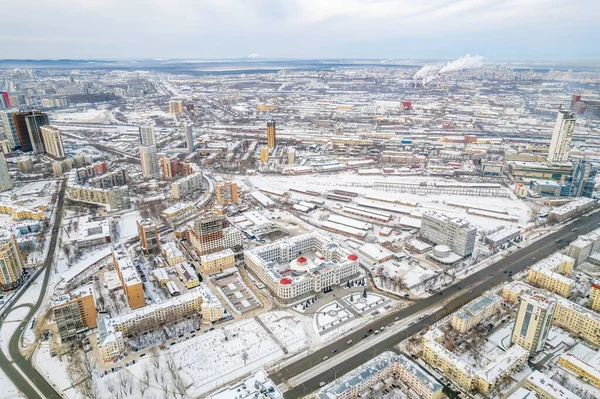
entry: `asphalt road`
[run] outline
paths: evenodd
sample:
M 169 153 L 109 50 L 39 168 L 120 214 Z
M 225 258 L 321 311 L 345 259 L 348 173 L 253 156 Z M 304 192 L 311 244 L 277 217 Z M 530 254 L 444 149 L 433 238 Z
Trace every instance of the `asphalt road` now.
M 27 315 L 15 331 L 9 342 L 9 354 L 13 360 L 11 362 L 0 350 L 0 367 L 17 388 L 29 399 L 56 398 L 62 398 L 49 383 L 37 371 L 32 365 L 30 360 L 23 357 L 19 350 L 19 340 L 23 329 L 27 328 L 33 316 L 42 304 L 50 276 L 57 243 L 59 230 L 57 227 L 61 225 L 66 185 L 64 181 L 59 191 L 58 196 L 55 220 L 52 233 L 48 255 L 42 267 L 28 280 L 28 284 L 36 279 L 41 273 L 45 273 L 40 294 L 40 296 Z M 8 314 L 12 310 L 14 305 L 26 290 L 22 290 L 13 300 L 11 304 L 3 312 Z M 18 366 L 22 373 L 26 375 L 29 381 L 27 381 L 15 366 Z M 4 318 L 0 318 L 0 329 L 4 321 Z M 32 383 L 37 389 L 37 390 L 30 384 Z M 43 395 L 41 397 L 38 391 Z
M 600 219 L 600 211 L 591 215 L 579 218 L 557 231 L 515 252 L 484 269 L 441 291 L 441 295 L 436 294 L 407 307 L 391 313 L 319 350 L 271 374 L 270 378 L 279 385 L 322 363 L 325 356 L 332 358 L 338 356 L 350 347 L 346 342 L 352 338 L 353 345 L 364 339 L 369 329 L 374 331 L 395 322 L 395 317 L 401 321 L 434 306 L 443 306 L 440 311 L 435 312 L 402 331 L 374 345 L 368 345 L 363 351 L 320 374 L 283 393 L 285 398 L 298 398 L 318 389 L 321 381 L 327 383 L 359 366 L 379 354 L 390 349 L 406 338 L 451 313 L 489 289 L 511 278 L 507 271 L 518 273 L 541 259 L 550 255 L 574 240 L 580 235 L 599 227 Z M 337 353 L 332 353 L 332 349 L 337 349 Z M 451 300 L 445 299 L 454 296 Z M 560 238 L 561 242 L 556 241 Z

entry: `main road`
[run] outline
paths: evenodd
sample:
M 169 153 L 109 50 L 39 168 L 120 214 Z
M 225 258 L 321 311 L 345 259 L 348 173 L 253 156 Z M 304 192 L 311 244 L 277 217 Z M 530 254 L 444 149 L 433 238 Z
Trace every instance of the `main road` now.
M 10 339 L 8 348 L 11 360 L 6 357 L 4 353 L 0 350 L 0 367 L 17 388 L 27 399 L 60 398 L 62 397 L 31 364 L 31 360 L 23 357 L 19 350 L 19 342 L 22 330 L 26 328 L 34 315 L 42 304 L 51 274 L 53 261 L 56 249 L 63 213 L 66 182 L 62 182 L 57 198 L 56 213 L 51 235 L 49 251 L 43 266 L 35 272 L 27 282 L 35 281 L 40 274 L 45 273 L 40 293 L 36 303 L 32 305 L 29 312 L 19 325 Z M 4 314 L 10 313 L 14 305 L 27 289 L 23 289 L 13 298 L 11 304 L 4 309 Z M 5 319 L 0 317 L 0 329 Z
M 600 211 L 589 215 L 576 219 L 558 230 L 509 255 L 495 263 L 471 275 L 434 295 L 419 301 L 407 307 L 391 313 L 324 347 L 270 374 L 270 378 L 277 384 L 290 388 L 283 394 L 287 398 L 298 398 L 318 389 L 321 382 L 327 383 L 359 366 L 378 354 L 390 349 L 406 338 L 441 319 L 496 285 L 511 279 L 510 273 L 519 273 L 539 260 L 550 255 L 577 238 L 579 234 L 584 234 L 600 226 Z M 386 333 L 384 339 L 371 333 L 383 327 L 389 327 L 393 322 L 406 327 L 394 334 Z M 412 319 L 416 322 L 407 325 L 405 319 Z M 422 319 L 418 315 L 430 314 Z M 346 344 L 349 339 L 354 342 L 350 345 Z M 349 350 L 352 356 L 343 354 Z M 335 361 L 337 356 L 341 361 Z M 352 349 L 356 345 L 361 347 Z

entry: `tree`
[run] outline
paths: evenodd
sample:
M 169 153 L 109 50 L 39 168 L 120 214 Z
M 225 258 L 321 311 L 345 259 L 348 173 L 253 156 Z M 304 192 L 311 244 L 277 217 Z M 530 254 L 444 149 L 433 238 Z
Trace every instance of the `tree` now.
M 367 298 L 367 289 L 365 288 L 363 292 L 363 297 L 366 298 Z
M 241 354 L 241 358 L 244 362 L 244 366 L 245 366 L 249 357 L 248 353 L 244 350 Z

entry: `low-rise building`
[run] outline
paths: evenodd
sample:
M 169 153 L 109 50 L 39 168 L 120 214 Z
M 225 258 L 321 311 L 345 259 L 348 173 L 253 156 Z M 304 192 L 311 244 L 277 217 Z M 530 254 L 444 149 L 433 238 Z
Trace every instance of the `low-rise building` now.
M 78 226 L 77 245 L 80 248 L 90 247 L 96 245 L 110 243 L 111 241 L 111 237 L 109 221 L 105 219 L 99 220 L 93 220 L 91 217 L 88 216 L 79 218 Z
M 319 399 L 345 399 L 367 397 L 387 386 L 380 381 L 391 379 L 397 381 L 403 391 L 412 397 L 416 397 L 424 399 L 439 399 L 443 397 L 442 391 L 443 387 L 438 381 L 418 365 L 403 355 L 398 355 L 389 351 L 381 354 L 340 378 L 320 389 L 315 396 Z
M 40 209 L 33 209 L 11 204 L 0 203 L 0 213 L 4 214 L 8 214 L 13 220 L 18 221 L 27 219 L 32 220 L 43 220 L 45 216 L 45 212 Z
M 575 374 L 582 380 L 589 383 L 597 388 L 600 388 L 600 356 L 595 348 L 589 348 L 582 344 L 577 344 L 567 352 L 561 355 L 558 360 L 558 364 L 563 368 Z
M 231 268 L 235 266 L 235 259 L 234 252 L 229 248 L 222 251 L 201 256 L 200 259 L 200 263 L 204 272 L 208 274 L 219 272 L 223 270 Z
M 560 206 L 550 211 L 548 215 L 548 221 L 561 222 L 570 218 L 584 213 L 593 208 L 596 204 L 594 199 L 585 197 L 581 197 L 572 201 L 567 204 Z
M 194 288 L 192 287 L 197 287 L 200 283 L 198 276 L 191 265 L 186 262 L 176 265 L 176 271 L 180 279 L 185 286 L 189 289 Z
M 530 292 L 534 288 L 528 284 L 518 280 L 514 280 L 502 288 L 501 295 L 506 301 L 513 304 L 517 303 L 521 295 Z
M 600 281 L 596 281 L 591 285 L 590 292 L 587 306 L 591 309 L 595 311 L 599 311 L 600 309 Z
M 498 295 L 492 294 L 487 294 L 479 297 L 463 307 L 453 314 L 451 322 L 452 326 L 459 332 L 464 333 L 483 321 L 489 318 L 499 310 L 501 306 L 501 299 Z
M 387 261 L 392 259 L 393 255 L 391 251 L 384 247 L 378 244 L 372 243 L 368 243 L 361 246 L 358 250 L 359 254 L 362 258 L 364 264 L 376 265 Z
M 521 229 L 517 226 L 511 226 L 506 228 L 505 228 L 487 236 L 486 236 L 485 240 L 487 244 L 495 248 L 519 237 L 521 233 Z
M 554 316 L 553 323 L 573 333 L 577 334 L 582 338 L 596 345 L 600 346 L 600 318 L 599 314 L 582 306 L 563 298 L 559 298 Z
M 184 262 L 184 257 L 183 253 L 177 246 L 176 242 L 169 241 L 162 246 L 162 254 L 166 261 L 170 266 L 175 266 L 183 262 Z
M 439 370 L 448 378 L 452 380 L 465 390 L 470 391 L 474 388 L 475 378 L 475 371 L 469 365 L 447 349 L 441 344 L 433 340 L 430 340 L 423 343 L 423 352 L 422 357 L 429 365 Z
M 536 370 L 528 376 L 525 381 L 523 386 L 527 389 L 536 393 L 540 399 L 579 399 L 581 398 L 558 383 L 550 376 L 545 375 Z
M 529 269 L 528 282 L 537 287 L 545 289 L 553 293 L 556 293 L 564 297 L 568 297 L 574 284 L 573 280 L 566 276 L 572 273 L 575 260 L 570 257 L 560 253 L 556 253 L 536 263 Z
M 486 394 L 495 388 L 502 382 L 504 377 L 509 377 L 526 365 L 529 357 L 529 351 L 518 345 L 512 345 L 507 351 L 490 362 L 477 372 L 475 379 L 475 388 L 481 393 Z

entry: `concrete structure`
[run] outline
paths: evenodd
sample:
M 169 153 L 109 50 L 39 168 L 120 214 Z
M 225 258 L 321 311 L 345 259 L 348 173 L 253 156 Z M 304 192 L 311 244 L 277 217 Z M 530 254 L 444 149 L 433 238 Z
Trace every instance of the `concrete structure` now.
M 378 264 L 385 262 L 393 258 L 393 253 L 386 248 L 378 244 L 372 243 L 368 243 L 361 246 L 358 250 L 359 254 L 361 257 L 361 262 L 364 264 L 368 264 L 372 266 Z
M 123 333 L 115 330 L 110 320 L 112 320 L 106 316 L 98 317 L 97 323 L 98 327 L 97 342 L 100 357 L 105 363 L 114 361 L 125 352 L 125 345 L 123 339 Z
M 502 383 L 505 377 L 509 377 L 516 373 L 528 364 L 529 352 L 519 345 L 513 345 L 505 352 L 491 361 L 485 366 L 481 370 L 477 371 L 475 379 L 475 389 L 485 395 Z
M 139 147 L 139 152 L 141 163 L 142 176 L 145 178 L 155 178 L 160 176 L 161 172 L 159 165 L 158 159 L 157 152 L 155 145 L 143 145 Z
M 371 397 L 376 392 L 384 389 L 387 385 L 380 382 L 388 380 L 394 381 L 401 386 L 401 389 L 412 397 L 416 397 L 424 399 L 440 399 L 444 396 L 442 392 L 443 386 L 432 376 L 417 364 L 403 355 L 398 355 L 390 351 L 386 351 L 345 375 L 322 388 L 316 394 L 316 399 L 350 399 L 366 397 Z
M 477 232 L 476 228 L 465 220 L 458 218 L 451 218 L 441 214 L 431 211 L 427 211 L 423 213 L 420 236 L 429 241 L 441 245 L 447 245 L 455 253 L 463 257 L 471 255 L 473 251 Z
M 179 114 L 183 113 L 183 104 L 181 100 L 173 100 L 169 101 L 169 113 L 174 114 Z
M 224 231 L 228 226 L 228 222 L 225 216 L 218 214 L 210 214 L 210 213 L 194 221 L 193 229 L 188 231 L 189 233 L 189 241 L 200 256 L 224 250 L 226 248 L 224 240 Z
M 194 152 L 195 151 L 195 147 L 193 131 L 193 126 L 190 124 L 183 124 L 182 127 L 182 132 L 184 136 L 186 142 L 186 146 L 188 154 L 190 154 Z
M 570 147 L 571 139 L 572 141 L 575 125 L 575 118 L 572 112 L 564 110 L 558 112 L 556 123 L 553 132 L 548 155 L 548 161 L 560 163 L 567 162 L 569 158 Z
M 357 256 L 346 251 L 340 244 L 318 232 L 311 232 L 282 240 L 250 250 L 244 252 L 244 259 L 247 266 L 270 290 L 278 299 L 284 302 L 290 302 L 313 295 L 318 292 L 336 285 L 342 284 L 358 274 L 359 262 Z
M 269 150 L 271 150 L 275 148 L 276 144 L 276 124 L 275 120 L 269 120 L 267 123 L 267 146 Z
M 569 296 L 574 283 L 572 279 L 566 276 L 572 273 L 575 262 L 573 258 L 560 253 L 556 253 L 536 263 L 530 267 L 528 277 L 528 282 L 532 285 L 560 295 L 565 298 Z
M 18 168 L 21 173 L 32 173 L 34 168 L 33 159 L 32 157 L 27 156 L 25 157 L 21 157 L 17 159 L 17 164 Z
M 486 294 L 488 295 L 483 295 L 464 306 L 452 315 L 451 326 L 461 333 L 465 333 L 480 323 L 494 315 L 501 307 L 501 299 L 498 295 L 492 294 Z
M 558 360 L 558 365 L 576 375 L 582 380 L 589 383 L 597 388 L 600 388 L 600 357 L 596 349 L 588 347 L 582 344 L 577 344 L 567 352 L 561 355 Z
M 210 274 L 218 272 L 235 266 L 235 258 L 234 253 L 229 247 L 223 251 L 207 254 L 200 257 L 200 262 L 203 272 Z
M 7 162 L 4 156 L 0 155 L 0 192 L 9 190 L 13 187 L 9 171 Z
M 595 311 L 600 311 L 600 282 L 596 281 L 591 285 L 590 292 L 587 306 L 591 309 Z
M 78 232 L 76 240 L 77 245 L 80 249 L 111 242 L 111 237 L 109 221 L 105 219 L 99 220 L 94 220 L 89 216 L 85 216 L 80 218 L 79 217 L 78 228 Z
M 492 247 L 496 248 L 510 241 L 515 239 L 520 236 L 521 232 L 521 228 L 517 226 L 509 226 L 489 235 L 484 238 L 487 244 L 492 246 Z
M 183 253 L 177 246 L 175 242 L 170 241 L 162 245 L 162 254 L 165 259 L 170 266 L 175 266 L 185 261 Z
M 171 187 L 173 199 L 178 200 L 182 199 L 202 189 L 203 185 L 203 176 L 201 172 L 196 172 L 172 183 Z
M 144 219 L 137 222 L 138 233 L 140 240 L 140 244 L 143 251 L 148 254 L 160 253 L 160 242 L 159 238 L 158 227 L 152 220 L 148 219 Z
M 537 394 L 539 398 L 546 399 L 580 399 L 580 397 L 568 390 L 557 382 L 550 376 L 545 375 L 536 370 L 528 376 L 523 385 L 527 389 Z
M 178 264 L 175 268 L 177 274 L 182 283 L 189 289 L 199 286 L 200 282 L 198 276 L 191 265 L 186 262 Z
M 571 257 L 575 260 L 575 265 L 578 265 L 584 262 L 586 262 L 589 256 L 600 251 L 600 227 L 586 234 L 579 236 L 575 241 L 571 242 L 568 248 L 567 255 Z
M 71 200 L 78 201 L 105 206 L 109 211 L 130 209 L 131 204 L 128 187 L 126 185 L 126 174 L 124 170 L 116 170 L 110 173 L 99 173 L 94 170 L 99 169 L 101 165 L 85 167 L 70 172 L 67 183 L 67 194 Z
M 118 275 L 125 293 L 129 306 L 132 310 L 144 307 L 145 305 L 145 296 L 142 282 L 124 246 L 122 244 L 112 247 L 113 263 Z
M 152 146 L 150 145 L 156 146 L 156 137 L 155 133 L 154 126 L 148 125 L 142 125 L 144 126 L 139 126 L 139 133 L 140 143 L 141 145 Z
M 237 204 L 239 201 L 238 191 L 238 187 L 236 183 L 230 182 L 224 182 L 216 185 L 216 191 L 217 203 L 220 205 L 228 205 L 233 203 Z
M 93 292 L 92 284 L 87 284 L 68 294 L 53 298 L 50 304 L 50 308 L 59 331 L 60 336 L 63 341 L 73 337 L 86 330 L 91 328 L 95 328 L 97 324 L 97 314 Z
M 548 221 L 561 222 L 575 216 L 582 214 L 595 207 L 596 204 L 594 200 L 590 198 L 581 197 L 572 201 L 567 204 L 558 207 L 550 211 L 548 215 Z
M 65 158 L 65 152 L 61 132 L 58 128 L 52 126 L 46 125 L 48 126 L 42 126 L 41 129 L 42 139 L 44 144 L 45 152 L 55 158 L 60 160 Z
M 14 235 L 9 230 L 0 229 L 0 288 L 4 291 L 12 290 L 18 287 L 23 281 L 23 271 L 25 267 L 25 262 Z
M 535 290 L 520 296 L 517 317 L 512 331 L 511 342 L 520 345 L 533 355 L 542 350 L 550 330 L 550 326 L 557 306 L 557 301 L 552 295 L 544 291 L 539 291 Z
M 529 292 L 535 288 L 530 285 L 518 280 L 514 280 L 509 283 L 502 288 L 501 295 L 506 301 L 510 303 L 515 304 L 519 301 L 520 296 L 525 293 Z

